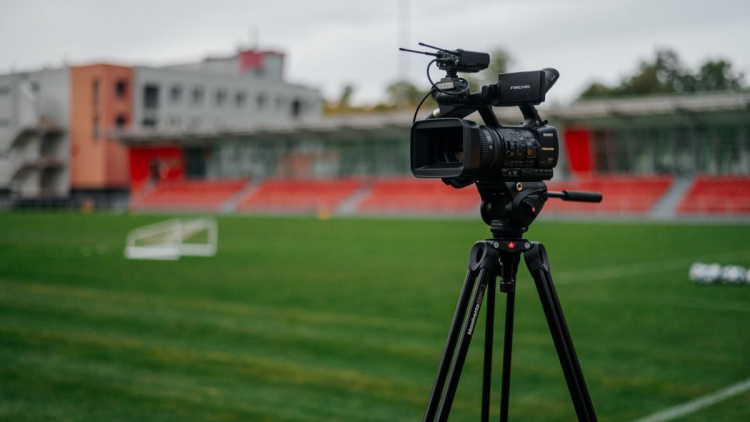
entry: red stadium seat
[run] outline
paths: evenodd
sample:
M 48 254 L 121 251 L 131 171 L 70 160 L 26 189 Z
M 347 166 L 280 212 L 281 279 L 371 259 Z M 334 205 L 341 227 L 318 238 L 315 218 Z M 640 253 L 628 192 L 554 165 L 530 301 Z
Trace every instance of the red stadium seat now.
M 750 176 L 709 176 L 703 175 L 695 178 L 691 187 L 677 208 L 678 215 L 750 215 Z
M 189 180 L 185 181 L 165 181 L 158 184 L 154 188 L 140 196 L 131 203 L 131 208 L 138 210 L 161 211 L 219 211 L 232 197 L 243 189 L 247 185 L 247 180 Z
M 348 198 L 364 185 L 363 181 L 354 179 L 311 180 L 279 179 L 266 179 L 258 187 L 239 202 L 237 206 L 237 211 L 274 212 L 307 212 L 332 213 Z
M 241 212 L 334 213 L 349 200 L 350 211 L 366 214 L 476 215 L 479 209 L 480 197 L 475 187 L 456 189 L 446 186 L 439 180 L 399 177 L 373 180 L 349 179 L 315 180 L 267 179 L 246 194 L 247 180 L 210 180 L 164 181 L 153 187 L 145 189 L 131 199 L 131 208 L 135 210 L 164 211 L 200 211 L 215 212 L 229 206 Z M 579 203 L 549 200 L 543 214 L 636 215 L 649 213 L 669 189 L 673 182 L 672 176 L 590 176 L 589 177 L 570 181 L 556 181 L 548 183 L 550 191 L 569 190 L 602 192 L 604 198 L 601 204 Z M 750 176 L 698 176 L 676 209 L 679 215 L 750 215 Z
M 674 181 L 672 176 L 607 176 L 592 176 L 574 181 L 550 182 L 548 186 L 550 191 L 570 190 L 599 192 L 603 194 L 603 202 L 596 204 L 588 203 L 566 202 L 558 200 L 549 200 L 545 206 L 544 214 L 574 214 L 572 213 L 615 215 L 642 214 L 648 213 L 668 190 Z
M 357 212 L 369 214 L 476 214 L 479 209 L 480 198 L 476 188 L 472 187 L 461 189 L 455 189 L 444 184 L 439 180 L 410 178 L 379 179 L 372 183 L 369 193 L 357 206 Z

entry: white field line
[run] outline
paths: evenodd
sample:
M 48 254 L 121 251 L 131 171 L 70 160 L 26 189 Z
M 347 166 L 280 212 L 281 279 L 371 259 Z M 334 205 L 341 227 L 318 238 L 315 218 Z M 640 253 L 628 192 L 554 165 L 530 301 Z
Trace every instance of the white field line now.
M 701 409 L 740 394 L 746 391 L 750 390 L 750 379 L 746 380 L 716 392 L 696 399 L 681 405 L 666 409 L 636 421 L 637 422 L 660 422 L 669 421 L 697 411 Z
M 613 266 L 561 272 L 556 274 L 553 267 L 551 272 L 555 285 L 570 284 L 587 281 L 615 279 L 624 277 L 645 275 L 675 270 L 684 269 L 687 277 L 690 265 L 694 262 L 711 262 L 719 260 L 742 259 L 747 259 L 750 255 L 750 251 L 737 251 L 694 257 L 686 257 L 661 261 L 651 261 L 633 264 Z M 729 264 L 729 262 L 724 262 L 724 264 Z

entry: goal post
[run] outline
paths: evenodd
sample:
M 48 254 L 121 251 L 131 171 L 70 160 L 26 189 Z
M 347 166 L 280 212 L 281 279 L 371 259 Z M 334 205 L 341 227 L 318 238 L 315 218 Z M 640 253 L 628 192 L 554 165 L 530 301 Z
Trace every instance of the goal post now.
M 129 232 L 126 238 L 125 257 L 129 259 L 177 260 L 182 256 L 199 256 L 208 257 L 216 255 L 218 239 L 218 227 L 216 221 L 210 218 L 199 218 L 187 220 L 172 219 L 134 229 Z

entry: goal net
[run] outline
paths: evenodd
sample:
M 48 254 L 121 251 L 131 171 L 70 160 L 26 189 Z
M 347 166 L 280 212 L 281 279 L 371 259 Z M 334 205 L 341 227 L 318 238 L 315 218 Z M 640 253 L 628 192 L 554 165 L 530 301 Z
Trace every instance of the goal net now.
M 208 217 L 188 220 L 173 219 L 137 228 L 129 232 L 126 239 L 125 258 L 132 259 L 177 260 L 182 256 L 214 256 L 217 250 L 218 228 L 215 220 Z

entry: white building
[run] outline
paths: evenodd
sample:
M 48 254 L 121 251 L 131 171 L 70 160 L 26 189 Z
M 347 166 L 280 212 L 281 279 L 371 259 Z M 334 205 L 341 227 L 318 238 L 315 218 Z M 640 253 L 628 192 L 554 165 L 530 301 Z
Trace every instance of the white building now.
M 251 50 L 228 57 L 206 59 L 200 62 L 159 67 L 127 66 L 96 64 L 0 75 L 0 204 L 21 200 L 53 199 L 64 200 L 77 192 L 94 195 L 104 192 L 128 192 L 130 179 L 128 151 L 117 140 L 124 134 L 163 133 L 194 134 L 251 129 L 267 125 L 279 126 L 315 122 L 322 118 L 322 97 L 318 90 L 285 82 L 283 76 L 283 53 Z

